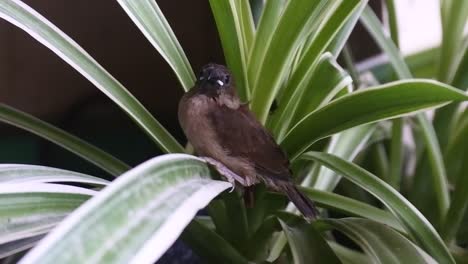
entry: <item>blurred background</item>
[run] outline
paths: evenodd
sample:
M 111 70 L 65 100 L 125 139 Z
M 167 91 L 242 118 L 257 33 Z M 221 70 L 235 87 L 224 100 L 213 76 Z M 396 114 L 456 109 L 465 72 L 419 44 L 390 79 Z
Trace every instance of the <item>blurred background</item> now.
M 133 165 L 159 154 L 158 150 L 123 112 L 88 81 L 58 57 L 24 32 L 5 21 L 0 19 L 0 101 L 54 124 L 97 145 Z M 46 1 L 24 0 L 27 4 L 45 16 L 77 42 L 147 107 L 166 128 L 179 138 L 183 138 L 178 124 L 174 123 L 178 101 L 183 92 L 170 68 L 127 16 L 116 1 L 98 1 L 90 0 L 70 1 L 50 0 Z M 182 9 L 180 1 L 158 0 L 159 5 L 174 30 L 195 70 L 209 62 L 223 63 L 222 52 L 214 21 L 207 1 L 185 1 Z M 0 123 L 0 163 L 22 163 L 47 165 L 100 175 L 106 174 L 57 146 L 28 133 Z M 400 44 L 405 55 L 437 44 L 441 36 L 438 0 L 396 0 L 401 33 Z M 351 47 L 358 62 L 377 54 L 378 50 L 360 25 L 351 36 Z M 380 14 L 383 6 L 379 0 L 370 0 L 371 5 Z

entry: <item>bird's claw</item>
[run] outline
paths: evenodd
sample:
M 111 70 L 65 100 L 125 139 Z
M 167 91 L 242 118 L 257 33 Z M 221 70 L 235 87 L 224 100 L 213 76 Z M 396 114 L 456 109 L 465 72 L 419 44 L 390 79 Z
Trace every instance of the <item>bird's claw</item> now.
M 245 186 L 246 182 L 243 178 L 232 171 L 223 164 L 220 162 L 212 158 L 208 157 L 201 157 L 205 162 L 213 166 L 220 174 L 226 178 L 228 182 L 232 184 L 232 187 L 230 191 L 231 192 L 234 190 L 236 181 L 240 183 L 241 185 Z

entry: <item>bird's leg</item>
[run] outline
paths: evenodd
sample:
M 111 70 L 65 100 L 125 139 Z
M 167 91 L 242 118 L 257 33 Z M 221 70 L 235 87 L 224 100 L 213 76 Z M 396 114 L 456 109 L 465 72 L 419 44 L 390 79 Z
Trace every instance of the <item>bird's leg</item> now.
M 240 176 L 232 171 L 223 164 L 220 162 L 212 158 L 208 157 L 200 157 L 207 163 L 215 167 L 218 172 L 225 177 L 228 181 L 229 182 L 235 186 L 235 181 L 239 182 L 241 185 L 245 186 L 246 183 L 243 177 Z

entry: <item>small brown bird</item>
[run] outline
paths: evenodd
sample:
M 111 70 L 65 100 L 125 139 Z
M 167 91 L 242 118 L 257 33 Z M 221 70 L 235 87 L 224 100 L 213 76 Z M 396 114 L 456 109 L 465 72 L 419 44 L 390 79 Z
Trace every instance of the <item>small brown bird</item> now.
M 180 123 L 188 140 L 193 146 L 197 153 L 213 166 L 232 183 L 237 180 L 241 185 L 248 187 L 263 181 L 269 189 L 285 193 L 307 219 L 315 219 L 317 211 L 311 200 L 310 200 L 298 190 L 292 181 L 288 158 L 275 141 L 268 131 L 257 120 L 246 104 L 242 104 L 236 93 L 234 81 L 228 69 L 224 65 L 208 64 L 202 68 L 195 86 L 183 96 L 179 104 L 178 114 Z

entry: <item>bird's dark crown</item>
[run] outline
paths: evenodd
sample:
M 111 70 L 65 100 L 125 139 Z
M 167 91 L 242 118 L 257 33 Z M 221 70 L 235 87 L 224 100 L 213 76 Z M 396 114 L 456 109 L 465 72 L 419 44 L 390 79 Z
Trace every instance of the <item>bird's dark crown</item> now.
M 228 87 L 230 84 L 232 80 L 230 71 L 225 67 L 225 66 L 217 64 L 212 63 L 205 65 L 202 69 L 198 77 L 198 82 L 208 82 L 212 84 L 213 85 L 220 87 Z

